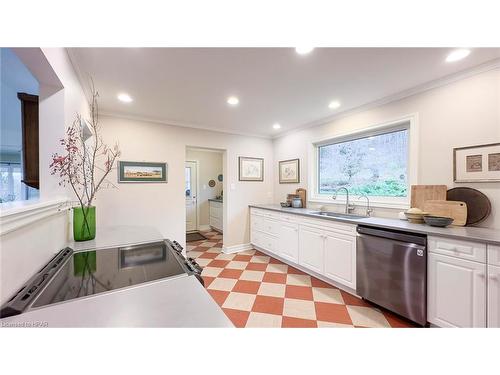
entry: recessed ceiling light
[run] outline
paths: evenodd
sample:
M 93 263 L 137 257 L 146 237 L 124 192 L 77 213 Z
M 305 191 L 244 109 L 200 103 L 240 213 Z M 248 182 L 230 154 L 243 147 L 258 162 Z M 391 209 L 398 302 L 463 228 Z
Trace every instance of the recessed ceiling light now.
M 296 47 L 295 50 L 297 54 L 304 55 L 308 54 L 313 51 L 314 47 Z
M 471 52 L 469 49 L 459 49 L 452 52 L 447 56 L 446 61 L 447 62 L 454 62 L 462 59 L 468 56 Z
M 280 129 L 281 127 L 282 126 L 278 123 L 274 123 L 276 124 L 273 124 L 273 129 Z
M 127 103 L 129 103 L 133 101 L 132 97 L 125 93 L 121 93 L 117 95 L 117 98 L 121 101 Z
M 336 109 L 340 107 L 340 105 L 341 105 L 339 101 L 333 101 L 329 103 L 328 107 L 331 109 Z
M 228 98 L 227 101 L 228 104 L 234 106 L 239 104 L 239 99 L 237 97 L 233 96 L 232 96 Z

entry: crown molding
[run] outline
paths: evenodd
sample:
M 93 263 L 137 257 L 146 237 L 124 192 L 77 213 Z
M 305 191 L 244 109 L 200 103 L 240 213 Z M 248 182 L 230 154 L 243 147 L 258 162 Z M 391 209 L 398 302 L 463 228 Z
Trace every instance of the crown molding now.
M 442 77 L 397 93 L 341 112 L 331 116 L 326 117 L 322 119 L 313 121 L 273 136 L 272 139 L 277 139 L 305 129 L 330 123 L 336 120 L 387 104 L 403 99 L 437 88 L 468 78 L 472 76 L 500 68 L 500 58 L 498 58 L 465 70 Z

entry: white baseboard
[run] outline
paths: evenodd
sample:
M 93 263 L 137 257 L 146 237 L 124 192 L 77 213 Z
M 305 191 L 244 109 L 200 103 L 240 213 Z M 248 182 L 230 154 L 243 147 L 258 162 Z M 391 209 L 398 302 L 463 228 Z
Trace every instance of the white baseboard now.
M 209 231 L 211 229 L 210 225 L 199 225 L 198 228 L 199 231 Z
M 245 244 L 242 244 L 230 246 L 223 246 L 222 251 L 222 252 L 226 254 L 230 254 L 242 251 L 249 250 L 253 249 L 253 246 L 249 243 Z

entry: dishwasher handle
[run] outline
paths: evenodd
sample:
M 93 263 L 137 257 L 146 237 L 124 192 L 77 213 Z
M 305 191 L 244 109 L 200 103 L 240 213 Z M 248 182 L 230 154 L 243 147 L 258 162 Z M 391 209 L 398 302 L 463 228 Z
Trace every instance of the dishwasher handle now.
M 362 234 L 374 236 L 393 240 L 403 242 L 415 244 L 420 245 L 425 247 L 427 243 L 427 239 L 426 235 L 420 235 L 415 233 L 411 233 L 398 231 L 366 226 L 357 226 L 357 234 Z

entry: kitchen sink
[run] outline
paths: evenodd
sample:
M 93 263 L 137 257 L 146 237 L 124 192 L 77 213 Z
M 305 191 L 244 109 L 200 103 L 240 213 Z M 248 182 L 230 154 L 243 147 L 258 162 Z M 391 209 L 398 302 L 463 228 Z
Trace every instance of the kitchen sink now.
M 367 218 L 367 216 L 364 216 L 352 214 L 347 214 L 339 213 L 324 211 L 320 211 L 316 212 L 312 212 L 313 215 L 315 215 L 340 218 L 353 219 L 360 219 Z

